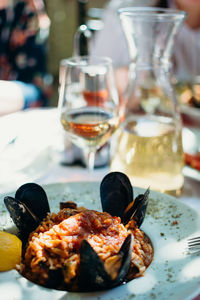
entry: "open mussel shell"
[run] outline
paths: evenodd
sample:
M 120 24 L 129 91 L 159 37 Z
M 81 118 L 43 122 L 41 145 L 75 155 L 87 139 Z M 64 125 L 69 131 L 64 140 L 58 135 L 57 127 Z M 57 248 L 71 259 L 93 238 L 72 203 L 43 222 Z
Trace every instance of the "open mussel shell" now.
M 23 185 L 16 191 L 15 198 L 8 196 L 4 198 L 4 202 L 8 210 L 13 221 L 19 230 L 19 234 L 21 239 L 26 240 L 31 232 L 35 230 L 50 211 L 49 205 L 48 201 L 47 196 L 43 188 L 37 184 L 33 183 L 28 183 Z
M 46 216 L 49 211 L 50 213 L 50 209 L 47 196 L 46 193 L 43 188 L 39 185 L 35 183 L 27 183 L 23 185 L 16 191 L 15 198 L 26 205 L 39 220 L 42 221 Z
M 150 189 L 148 188 L 145 192 L 144 194 L 139 194 L 135 199 L 129 206 L 125 211 L 123 218 L 123 222 L 126 224 L 132 219 L 134 219 L 135 220 L 138 227 L 140 227 L 144 220 L 148 203 L 149 193 L 150 195 Z
M 86 240 L 82 240 L 80 251 L 80 270 L 78 286 L 79 286 L 79 291 L 85 291 L 85 292 L 102 290 L 111 288 L 120 284 L 124 281 L 126 275 L 129 269 L 131 260 L 132 244 L 132 234 L 129 234 L 122 245 L 120 251 L 116 255 L 112 257 L 107 264 L 102 261 L 98 255 Z
M 126 174 L 119 172 L 111 172 L 104 177 L 101 183 L 100 188 L 100 193 L 102 208 L 104 212 L 107 212 L 113 216 L 120 216 L 122 223 L 126 225 L 131 219 L 135 220 L 138 227 L 140 227 L 144 219 L 148 203 L 149 194 L 151 190 L 148 188 L 144 194 L 139 195 L 134 199 L 134 194 L 132 186 L 130 181 Z
M 122 220 L 124 212 L 128 206 L 133 200 L 133 189 L 129 179 L 124 173 L 118 172 L 112 172 L 108 174 L 103 178 L 103 179 L 100 186 L 100 193 L 102 208 L 104 212 L 108 212 L 109 213 L 113 216 L 119 216 Z
M 40 221 L 31 211 L 25 204 L 19 201 L 20 200 L 8 196 L 4 198 L 4 202 L 7 209 L 8 210 L 13 221 L 19 230 L 20 234 L 20 235 L 23 239 L 27 239 L 28 235 L 39 225 Z

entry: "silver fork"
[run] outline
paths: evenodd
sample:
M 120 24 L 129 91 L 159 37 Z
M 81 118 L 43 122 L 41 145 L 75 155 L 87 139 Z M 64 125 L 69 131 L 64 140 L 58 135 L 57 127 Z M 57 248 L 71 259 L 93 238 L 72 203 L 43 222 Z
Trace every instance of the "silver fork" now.
M 187 242 L 188 242 L 188 249 L 191 254 L 200 254 L 200 236 L 197 237 L 189 238 Z

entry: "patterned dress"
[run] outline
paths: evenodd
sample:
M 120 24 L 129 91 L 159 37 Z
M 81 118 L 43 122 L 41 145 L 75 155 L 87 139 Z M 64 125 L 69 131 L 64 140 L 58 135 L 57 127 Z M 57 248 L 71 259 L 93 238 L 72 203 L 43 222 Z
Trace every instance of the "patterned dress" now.
M 12 3 L 5 8 L 0 9 L 0 80 L 9 80 L 16 81 L 22 88 L 25 100 L 25 107 L 46 106 L 47 104 L 50 93 L 50 82 L 46 70 L 46 47 L 45 43 L 48 32 L 48 18 L 45 12 L 42 0 L 28 0 L 24 1 L 20 0 L 12 0 Z M 44 18 L 46 18 L 46 26 L 41 27 L 42 20 L 44 24 Z

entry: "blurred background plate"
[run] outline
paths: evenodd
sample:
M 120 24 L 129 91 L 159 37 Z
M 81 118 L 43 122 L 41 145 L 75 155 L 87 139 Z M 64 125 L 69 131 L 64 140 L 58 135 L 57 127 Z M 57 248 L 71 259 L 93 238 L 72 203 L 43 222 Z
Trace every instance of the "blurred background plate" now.
M 180 104 L 180 109 L 182 114 L 183 113 L 190 116 L 191 117 L 197 119 L 199 122 L 200 120 L 200 108 L 191 107 L 191 106 L 184 104 Z
M 183 142 L 183 148 L 184 152 L 186 155 L 188 154 L 193 156 L 194 155 L 198 153 L 200 153 L 200 130 L 199 128 L 190 128 L 184 127 L 183 130 L 182 134 Z M 188 165 L 185 165 L 183 172 L 184 176 L 186 176 L 196 180 L 199 180 L 200 182 L 200 171 Z M 200 160 L 200 154 L 199 155 L 199 162 Z
M 186 165 L 183 169 L 183 175 L 190 178 L 200 181 L 200 173 L 199 171 L 194 169 L 194 168 L 187 166 Z

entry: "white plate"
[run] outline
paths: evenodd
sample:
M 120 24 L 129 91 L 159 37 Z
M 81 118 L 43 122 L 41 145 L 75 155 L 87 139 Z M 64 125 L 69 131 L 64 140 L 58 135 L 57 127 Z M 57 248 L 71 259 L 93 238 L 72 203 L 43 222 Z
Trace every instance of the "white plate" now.
M 185 153 L 194 154 L 200 151 L 200 129 L 198 128 L 194 128 L 184 127 L 182 132 L 183 148 L 183 149 Z M 200 181 L 200 172 L 194 168 L 190 167 L 189 165 L 185 165 L 184 169 L 183 167 L 183 172 L 184 176 Z
M 186 300 L 191 299 L 200 291 L 200 257 L 189 255 L 186 250 L 186 238 L 200 234 L 200 217 L 195 211 L 176 199 L 167 195 L 151 191 L 147 214 L 144 222 L 142 228 L 152 241 L 155 250 L 153 262 L 146 271 L 144 277 L 138 278 L 126 284 L 107 291 L 95 293 L 70 293 L 62 291 L 58 291 L 44 288 L 30 282 L 21 276 L 14 270 L 0 273 L 0 291 L 1 299 L 8 300 L 31 300 L 35 299 L 62 300 L 80 300 L 84 299 L 110 300 L 127 300 L 135 299 L 139 300 L 160 299 Z M 72 200 L 79 205 L 83 205 L 88 208 L 93 209 L 100 209 L 99 190 L 99 183 L 95 182 L 91 183 L 87 182 L 72 182 L 74 183 L 54 184 L 44 186 L 49 199 L 51 210 L 57 212 L 59 208 L 59 201 Z M 3 203 L 3 194 L 0 198 L 0 210 L 2 213 L 0 217 L 1 223 L 5 230 L 13 231 L 13 226 L 8 214 Z M 144 189 L 134 188 L 135 195 L 144 191 Z M 6 195 L 13 195 L 12 192 Z
M 186 165 L 185 167 L 184 165 L 183 171 L 183 175 L 186 177 L 188 177 L 198 181 L 200 181 L 200 172 L 197 170 L 191 167 Z

